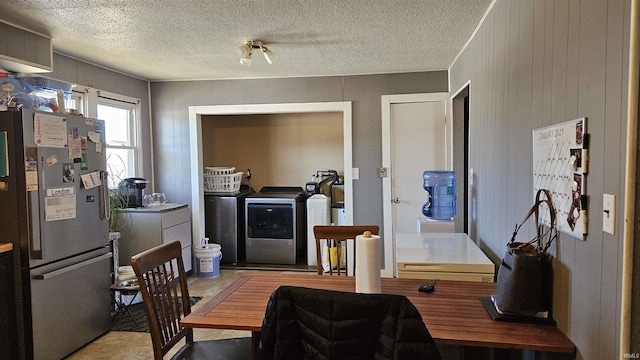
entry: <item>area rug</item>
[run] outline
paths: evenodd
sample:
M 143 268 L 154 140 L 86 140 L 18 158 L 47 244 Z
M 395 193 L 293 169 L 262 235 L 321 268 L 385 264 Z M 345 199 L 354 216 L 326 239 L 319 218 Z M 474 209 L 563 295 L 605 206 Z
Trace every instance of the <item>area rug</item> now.
M 140 302 L 127 307 L 128 312 L 121 312 L 116 314 L 112 319 L 112 331 L 146 332 L 149 332 L 148 324 L 143 303 Z M 192 306 L 202 299 L 202 297 L 192 296 L 190 300 Z

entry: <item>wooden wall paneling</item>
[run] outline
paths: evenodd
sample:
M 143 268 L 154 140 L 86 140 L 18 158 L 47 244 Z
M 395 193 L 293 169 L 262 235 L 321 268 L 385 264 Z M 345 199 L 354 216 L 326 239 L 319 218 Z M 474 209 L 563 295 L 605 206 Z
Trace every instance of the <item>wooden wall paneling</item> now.
M 576 316 L 572 299 L 580 294 L 575 287 L 573 283 L 572 271 L 575 267 L 576 261 L 576 247 L 578 243 L 575 238 L 563 234 L 557 239 L 556 250 L 557 261 L 554 266 L 554 276 L 560 281 L 556 281 L 554 289 L 554 307 L 558 323 L 568 336 L 581 329 L 575 329 L 573 325 L 569 320 Z M 564 98 L 566 119 L 574 119 L 580 117 L 578 110 L 579 79 L 580 75 L 578 63 L 580 56 L 580 7 L 578 2 L 569 2 L 567 37 L 567 59 L 566 84 Z
M 552 124 L 552 120 L 551 113 L 553 97 L 552 90 L 553 68 L 554 20 L 554 0 L 544 0 L 544 28 L 543 67 L 542 76 L 543 80 L 542 89 L 542 106 L 540 110 L 541 119 L 544 126 Z
M 91 78 L 91 70 L 88 65 L 88 64 L 82 62 L 78 62 L 76 65 L 76 73 L 75 75 L 76 83 L 81 84 L 87 84 Z M 148 93 L 147 96 L 148 98 Z
M 494 59 L 494 69 L 495 73 L 494 86 L 494 104 L 493 115 L 487 119 L 490 124 L 490 131 L 494 139 L 494 146 L 490 149 L 491 159 L 489 171 L 492 188 L 491 201 L 494 205 L 493 210 L 494 221 L 493 236 L 506 244 L 505 240 L 508 226 L 505 220 L 505 208 L 508 195 L 504 192 L 508 163 L 506 159 L 507 151 L 506 146 L 508 138 L 504 134 L 509 122 L 505 110 L 508 99 L 508 83 L 509 43 L 509 18 L 511 2 L 506 2 L 498 7 L 499 12 L 494 26 L 495 46 L 496 55 Z
M 78 70 L 78 61 L 65 56 L 59 56 L 55 55 L 53 59 L 53 71 L 50 73 L 43 74 L 44 76 L 57 79 L 66 79 L 66 81 L 73 83 L 78 83 L 77 68 Z
M 507 125 L 504 129 L 503 134 L 505 141 L 505 149 L 507 162 L 507 166 L 504 167 L 506 196 L 505 206 L 503 208 L 503 217 L 507 225 L 503 227 L 505 235 L 511 231 L 509 224 L 515 224 L 517 217 L 513 212 L 508 209 L 519 208 L 518 204 L 518 200 L 522 193 L 526 188 L 526 184 L 509 181 L 509 179 L 517 178 L 517 172 L 519 169 L 519 155 L 523 150 L 523 143 L 519 143 L 511 134 L 515 133 L 520 134 L 519 127 L 519 121 L 517 120 L 518 106 L 518 94 L 519 46 L 520 8 L 522 1 L 510 1 L 508 36 L 509 36 L 509 46 L 507 62 L 508 77 L 507 84 L 507 101 L 505 111 L 507 121 Z
M 530 131 L 530 125 L 535 112 L 531 104 L 533 80 L 532 68 L 533 64 L 533 31 L 534 21 L 533 12 L 534 2 L 522 0 L 518 3 L 517 13 L 512 12 L 512 17 L 518 19 L 512 30 L 515 34 L 517 40 L 513 63 L 517 64 L 515 79 L 516 83 L 513 88 L 517 96 L 513 102 L 515 106 L 511 112 L 510 121 L 513 125 L 509 135 L 514 144 L 514 151 L 515 155 L 513 166 L 515 171 L 509 179 L 514 179 L 531 171 L 531 147 L 532 141 L 531 136 L 525 137 Z M 531 191 L 534 181 L 530 178 L 515 182 L 509 181 L 515 185 L 513 192 L 515 200 L 512 208 L 525 209 L 531 205 Z M 521 142 L 510 134 L 512 133 L 521 134 L 526 142 Z M 512 210 L 511 224 L 521 220 Z
M 571 120 L 566 118 L 566 106 L 564 94 L 566 93 L 567 60 L 568 18 L 569 3 L 559 1 L 553 3 L 553 37 L 552 44 L 553 46 L 551 59 L 552 63 L 552 87 L 550 92 L 551 96 L 551 118 L 553 123 Z
M 489 25 L 493 16 L 491 12 L 485 19 L 486 26 L 479 29 L 476 36 L 480 40 L 476 43 L 469 44 L 474 50 L 462 55 L 465 59 L 464 63 L 473 76 L 471 80 L 470 97 L 470 134 L 474 134 L 470 137 L 469 152 L 469 166 L 474 169 L 474 186 L 471 193 L 471 205 L 472 223 L 470 227 L 478 236 L 477 240 L 488 245 L 492 249 L 496 248 L 492 238 L 484 236 L 483 218 L 485 213 L 482 207 L 481 194 L 477 189 L 484 185 L 484 172 L 482 160 L 484 156 L 485 142 L 478 141 L 478 138 L 485 138 L 486 135 L 483 124 L 486 115 L 489 89 L 486 79 L 488 71 L 484 70 L 488 67 L 488 51 L 486 47 L 488 41 Z M 503 255 L 496 255 L 497 259 Z
M 622 88 L 623 81 L 628 75 L 628 57 L 624 57 L 624 28 L 625 22 L 619 20 L 625 18 L 624 14 L 625 2 L 607 2 L 606 41 L 605 96 L 604 131 L 604 159 L 612 159 L 603 163 L 603 187 L 604 193 L 622 194 L 625 185 L 623 177 L 617 178 L 607 174 L 625 174 L 625 165 L 622 160 L 626 151 L 626 123 L 622 121 L 616 123 L 608 119 L 624 119 L 626 115 L 626 87 Z M 602 285 L 603 302 L 609 304 L 617 309 L 621 301 L 620 295 L 621 288 L 617 280 L 622 261 L 621 253 L 622 243 L 618 244 L 614 236 L 602 232 L 603 250 L 602 260 L 603 264 Z M 615 319 L 606 318 L 610 314 L 601 313 L 602 323 L 601 333 L 606 335 L 600 337 L 601 354 L 613 353 L 619 341 L 620 317 L 616 315 Z M 617 214 L 624 214 L 624 199 L 617 202 Z M 591 207 L 589 212 L 599 219 L 597 208 Z M 606 265 L 620 263 L 620 267 Z M 591 224 L 592 229 L 602 221 L 596 221 L 595 226 Z M 617 220 L 618 225 L 624 222 Z M 601 227 L 595 229 L 600 231 Z
M 245 104 L 258 104 L 267 102 L 269 95 L 269 89 L 270 79 L 252 79 L 250 80 L 246 80 L 243 84 L 244 91 L 243 92 L 241 102 Z
M 590 198 L 589 209 L 602 209 L 602 200 L 601 195 L 603 190 L 604 134 L 605 81 L 606 45 L 606 17 L 607 7 L 605 2 L 581 2 L 580 27 L 580 54 L 579 67 L 581 76 L 579 82 L 579 113 L 589 117 L 588 130 L 590 137 L 590 160 L 588 181 L 586 185 L 589 194 L 600 194 Z M 589 294 L 600 302 L 574 300 L 576 314 L 591 314 L 599 317 L 603 307 L 615 308 L 616 304 L 603 303 L 601 287 L 603 266 L 602 261 L 603 248 L 602 233 L 597 230 L 586 241 L 576 244 L 576 264 L 574 280 L 575 287 L 583 294 Z M 575 339 L 576 345 L 586 354 L 591 354 L 596 358 L 603 358 L 599 337 L 603 324 L 599 322 L 596 334 Z M 582 329 L 593 325 L 592 321 L 576 315 L 573 319 L 575 326 Z M 602 229 L 601 217 L 593 216 L 590 228 Z
M 489 232 L 494 239 L 502 242 L 502 229 L 505 225 L 502 216 L 501 208 L 503 205 L 501 188 L 503 181 L 500 162 L 503 140 L 500 135 L 500 127 L 504 125 L 504 115 L 502 111 L 502 101 L 504 94 L 504 59 L 505 53 L 504 40 L 506 36 L 505 25 L 505 14 L 509 5 L 506 1 L 496 7 L 496 15 L 493 20 L 491 37 L 493 53 L 491 64 L 492 73 L 491 84 L 491 102 L 490 111 L 486 119 L 487 131 L 492 142 L 493 146 L 489 147 L 487 151 L 486 175 L 489 187 L 485 204 L 491 215 Z
M 188 93 L 190 96 L 184 98 L 184 102 L 180 106 L 180 117 L 174 124 L 176 134 L 180 134 L 181 143 L 179 152 L 176 155 L 176 162 L 179 162 L 180 174 L 190 174 L 191 168 L 189 158 L 184 156 L 184 154 L 190 154 L 190 141 L 189 116 L 187 109 L 195 103 L 194 81 L 183 82 L 184 91 Z M 180 193 L 189 193 L 191 190 L 191 180 L 189 176 L 181 176 L 179 179 Z
M 476 103 L 478 107 L 477 111 L 471 111 L 473 115 L 471 122 L 472 133 L 478 138 L 471 142 L 471 146 L 473 149 L 470 160 L 477 178 L 476 185 L 478 188 L 485 185 L 486 173 L 486 162 L 487 147 L 485 142 L 478 141 L 479 138 L 488 139 L 487 128 L 485 122 L 488 116 L 491 92 L 490 83 L 488 78 L 490 73 L 486 70 L 480 72 L 477 91 L 479 98 Z M 484 40 L 483 49 L 478 49 L 477 56 L 478 61 L 477 68 L 488 69 L 490 66 L 490 57 L 489 44 L 491 33 L 489 24 L 492 23 L 494 17 L 493 13 L 486 18 L 487 27 L 482 29 L 481 36 Z M 476 225 L 479 234 L 485 234 L 487 225 L 485 220 L 487 213 L 484 204 L 485 192 L 476 192 L 475 196 L 476 212 Z M 489 238 L 479 240 L 491 243 L 491 248 L 495 239 L 488 237 Z
M 539 128 L 543 126 L 543 95 L 544 67 L 545 23 L 545 2 L 541 1 L 535 1 L 533 11 L 534 11 L 533 40 L 533 63 L 532 72 L 534 75 L 534 81 L 532 91 L 532 103 L 533 113 L 531 125 L 531 129 Z
M 302 102 L 309 102 L 309 96 L 308 85 L 309 79 L 307 78 L 284 78 L 280 79 L 270 79 L 269 83 L 274 85 L 274 92 L 270 95 L 274 96 L 268 101 L 271 103 L 278 103 L 291 102 L 295 103 Z
M 176 177 L 167 175 L 168 170 L 174 166 L 173 161 L 172 152 L 168 151 L 157 151 L 158 148 L 163 148 L 168 141 L 173 129 L 170 119 L 174 118 L 175 98 L 168 88 L 169 83 L 158 83 L 153 85 L 152 92 L 161 96 L 166 94 L 161 101 L 154 101 L 153 122 L 153 131 L 154 155 L 153 159 L 154 163 L 155 179 L 158 189 L 164 191 L 170 202 L 181 202 L 180 194 L 176 191 L 174 182 Z M 160 118 L 166 119 L 161 122 L 156 120 Z
M 181 156 L 188 148 L 189 140 L 184 137 L 182 132 L 183 124 L 187 121 L 184 115 L 184 110 L 191 106 L 193 97 L 191 84 L 185 81 L 181 81 L 176 83 L 178 89 L 178 95 L 174 97 L 172 102 L 171 117 L 161 126 L 165 126 L 165 135 L 160 139 L 161 143 L 156 145 L 168 150 L 173 150 L 167 152 L 166 162 L 162 163 L 162 174 L 171 174 L 171 179 L 168 184 L 172 192 L 178 194 L 186 194 L 184 183 L 189 166 L 187 161 Z M 156 170 L 156 174 L 156 178 L 162 178 L 160 172 Z M 187 199 L 186 197 L 181 197 L 181 202 Z M 161 164 L 156 163 L 156 169 Z
M 504 249 L 503 240 L 492 240 L 500 234 L 492 228 L 503 215 L 489 208 L 498 191 L 509 197 L 509 189 L 531 189 L 530 149 L 523 156 L 528 165 L 518 172 L 509 171 L 505 174 L 515 174 L 517 184 L 491 185 L 492 169 L 503 175 L 505 169 L 493 167 L 497 152 L 506 147 L 491 132 L 502 126 L 508 128 L 509 135 L 530 145 L 531 129 L 584 116 L 589 116 L 588 132 L 592 134 L 590 172 L 587 185 L 588 193 L 597 195 L 589 203 L 591 214 L 590 234 L 585 241 L 562 234 L 555 247 L 556 257 L 555 317 L 561 328 L 577 343 L 579 359 L 618 357 L 619 300 L 620 248 L 616 244 L 620 236 L 601 236 L 601 219 L 597 219 L 602 205 L 602 191 L 618 194 L 624 192 L 620 165 L 625 156 L 620 149 L 619 140 L 624 132 L 625 83 L 628 30 L 625 25 L 628 0 L 570 2 L 560 1 L 497 1 L 494 6 L 473 39 L 451 68 L 451 87 L 454 91 L 470 79 L 472 143 L 471 148 L 471 164 L 478 176 L 475 182 L 476 219 L 478 236 L 491 251 L 501 256 Z M 519 31 L 516 56 L 509 41 L 506 69 L 500 66 L 504 40 L 496 31 L 510 32 Z M 516 98 L 512 97 L 510 65 L 517 62 Z M 520 203 L 507 201 L 505 206 L 515 213 Z M 508 156 L 509 162 L 521 159 L 517 154 Z M 510 139 L 506 146 L 508 152 L 515 148 Z M 509 107 L 513 98 L 518 105 L 515 110 Z
M 211 89 L 212 85 L 211 81 L 192 81 L 193 101 L 193 105 L 209 105 L 212 97 Z
M 343 77 L 335 76 L 329 77 L 317 77 L 309 80 L 309 99 L 319 99 L 313 101 L 339 102 L 344 100 L 343 89 Z
M 353 134 L 361 134 L 353 142 L 353 167 L 367 168 L 366 164 L 380 167 L 381 161 L 375 163 L 371 161 L 372 144 L 382 136 L 374 133 L 372 128 L 378 118 L 378 128 L 381 122 L 380 107 L 380 100 L 376 101 L 375 96 L 377 85 L 376 76 L 356 76 L 352 78 L 353 92 L 353 116 L 359 120 L 352 123 Z M 364 223 L 368 220 L 377 219 L 375 223 L 382 223 L 382 216 L 376 219 L 374 207 L 381 208 L 383 199 L 380 200 L 370 194 L 382 194 L 382 186 L 381 181 L 377 180 L 378 184 L 374 184 L 372 178 L 361 172 L 361 178 L 353 189 L 354 201 L 364 208 L 354 212 L 354 223 Z
M 203 102 L 198 105 L 219 105 L 225 103 L 225 98 L 229 92 L 224 88 L 227 86 L 228 80 L 221 80 L 219 81 L 205 81 L 209 88 L 208 97 L 203 96 L 200 100 Z
M 551 56 L 552 60 L 551 116 L 552 123 L 557 123 L 573 119 L 576 117 L 566 118 L 566 101 L 568 68 L 572 66 L 567 62 L 569 61 L 567 44 L 569 35 L 569 2 L 556 2 L 551 5 L 553 8 L 553 48 Z M 554 278 L 556 279 L 554 289 L 554 316 L 560 327 L 567 330 L 569 318 L 567 314 L 568 300 L 571 294 L 567 290 L 570 283 L 570 272 L 567 267 L 563 262 L 559 248 L 562 240 L 556 240 L 556 244 L 550 249 L 551 254 L 559 260 L 554 262 Z M 570 246 L 576 241 L 574 237 L 562 236 Z
M 518 169 L 518 151 L 523 145 L 516 140 L 511 134 L 518 133 L 518 122 L 516 118 L 518 97 L 517 73 L 519 56 L 518 52 L 519 30 L 519 13 L 520 1 L 513 1 L 509 3 L 509 11 L 506 29 L 507 29 L 508 45 L 505 68 L 506 72 L 505 110 L 506 126 L 502 127 L 502 135 L 504 139 L 503 145 L 505 162 L 506 166 L 503 166 L 504 179 L 504 204 L 502 208 L 504 222 L 503 231 L 506 233 L 510 231 L 508 224 L 515 224 L 516 220 L 516 213 L 507 209 L 516 208 L 519 183 L 507 180 L 516 178 Z

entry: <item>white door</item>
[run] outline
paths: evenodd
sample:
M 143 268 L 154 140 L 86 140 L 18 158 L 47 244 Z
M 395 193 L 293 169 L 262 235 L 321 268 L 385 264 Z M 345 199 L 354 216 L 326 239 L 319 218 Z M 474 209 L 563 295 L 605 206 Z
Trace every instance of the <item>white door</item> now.
M 394 237 L 396 233 L 417 233 L 417 222 L 422 213 L 422 207 L 428 198 L 423 186 L 422 173 L 427 170 L 445 170 L 449 168 L 450 138 L 446 125 L 446 118 L 448 94 L 438 93 L 436 94 L 420 94 L 383 96 L 383 166 L 387 171 L 383 181 L 385 264 L 386 275 L 391 276 L 395 273 Z

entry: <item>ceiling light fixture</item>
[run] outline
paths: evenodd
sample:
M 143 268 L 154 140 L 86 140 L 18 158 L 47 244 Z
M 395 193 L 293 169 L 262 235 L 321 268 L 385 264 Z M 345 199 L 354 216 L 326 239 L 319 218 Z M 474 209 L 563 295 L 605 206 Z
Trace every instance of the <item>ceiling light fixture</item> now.
M 250 66 L 252 61 L 252 53 L 254 49 L 259 49 L 268 63 L 271 64 L 277 59 L 277 56 L 270 50 L 260 41 L 256 40 L 248 40 L 242 45 L 238 48 L 240 56 L 240 64 Z

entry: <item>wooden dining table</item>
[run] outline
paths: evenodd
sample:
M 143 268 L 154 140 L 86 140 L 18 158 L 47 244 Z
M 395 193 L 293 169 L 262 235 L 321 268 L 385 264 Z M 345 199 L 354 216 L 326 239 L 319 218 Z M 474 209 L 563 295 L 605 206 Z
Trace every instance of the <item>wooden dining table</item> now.
M 428 293 L 418 291 L 418 286 L 427 280 L 416 279 L 382 278 L 381 283 L 382 293 L 404 295 L 410 300 L 420 313 L 426 326 L 436 343 L 444 345 L 453 345 L 472 349 L 470 358 L 481 357 L 475 353 L 496 349 L 514 349 L 539 351 L 553 354 L 554 358 L 575 359 L 576 347 L 555 325 L 543 324 L 495 321 L 480 302 L 480 297 L 487 297 L 495 292 L 495 283 L 455 281 L 437 281 L 434 292 Z M 355 288 L 355 277 L 315 275 L 303 273 L 268 273 L 263 272 L 244 274 L 216 295 L 198 307 L 181 321 L 185 327 L 243 330 L 251 331 L 256 350 L 267 303 L 272 292 L 280 285 L 298 286 L 321 289 L 353 292 Z

